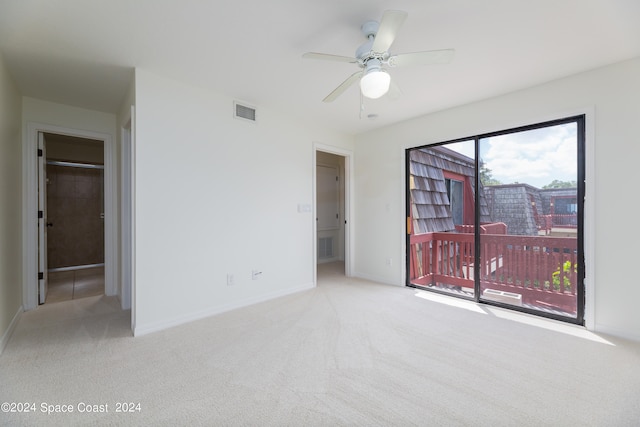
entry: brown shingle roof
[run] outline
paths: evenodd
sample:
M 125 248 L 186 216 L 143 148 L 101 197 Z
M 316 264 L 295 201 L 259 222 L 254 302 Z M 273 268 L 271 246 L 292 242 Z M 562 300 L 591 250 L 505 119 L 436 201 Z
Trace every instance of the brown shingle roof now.
M 450 203 L 447 193 L 443 170 L 463 175 L 473 177 L 475 168 L 474 160 L 443 147 L 425 148 L 410 150 L 410 189 L 412 206 L 413 232 L 419 234 L 430 232 L 454 231 L 455 227 L 450 210 Z M 480 198 L 481 222 L 490 222 L 489 213 L 484 196 L 481 192 Z

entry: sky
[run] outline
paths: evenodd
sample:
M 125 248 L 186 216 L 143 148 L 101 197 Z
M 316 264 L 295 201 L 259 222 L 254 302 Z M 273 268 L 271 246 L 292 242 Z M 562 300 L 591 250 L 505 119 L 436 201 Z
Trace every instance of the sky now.
M 517 183 L 525 183 L 541 188 L 554 180 L 567 181 L 577 181 L 577 126 L 575 122 L 493 137 L 480 140 L 480 158 L 491 171 L 492 177 L 504 184 Z M 474 159 L 474 150 L 473 141 L 445 145 L 447 147 Z

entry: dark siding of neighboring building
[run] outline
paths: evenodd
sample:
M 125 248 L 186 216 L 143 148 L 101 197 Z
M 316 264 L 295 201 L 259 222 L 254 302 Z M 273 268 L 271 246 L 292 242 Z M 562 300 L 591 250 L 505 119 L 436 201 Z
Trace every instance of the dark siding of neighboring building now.
M 562 197 L 575 197 L 577 192 L 576 188 L 556 189 L 541 189 L 525 184 L 508 184 L 509 185 L 486 186 L 484 190 L 489 207 L 491 217 L 495 220 L 507 224 L 508 233 L 514 235 L 539 235 L 539 226 L 545 223 L 538 217 L 551 214 L 551 202 L 553 198 Z
M 508 234 L 515 235 L 538 235 L 538 227 L 536 215 L 536 210 L 542 207 L 542 201 L 539 195 L 539 190 L 527 184 L 510 184 L 508 185 L 487 186 L 484 190 L 488 201 L 491 217 L 500 222 L 504 222 L 507 226 Z
M 474 160 L 443 147 L 434 147 L 430 148 L 415 149 L 410 152 L 410 188 L 412 203 L 413 234 L 421 234 L 431 232 L 455 231 L 455 227 L 450 210 L 450 204 L 445 183 L 444 170 L 461 175 L 471 177 L 471 190 L 475 191 L 473 187 L 474 178 Z M 481 222 L 491 222 L 488 206 L 481 188 L 480 199 Z
M 560 189 L 544 189 L 540 190 L 540 195 L 544 208 L 544 212 L 540 213 L 546 215 L 551 214 L 551 202 L 552 198 L 563 197 L 577 197 L 577 188 L 562 188 Z

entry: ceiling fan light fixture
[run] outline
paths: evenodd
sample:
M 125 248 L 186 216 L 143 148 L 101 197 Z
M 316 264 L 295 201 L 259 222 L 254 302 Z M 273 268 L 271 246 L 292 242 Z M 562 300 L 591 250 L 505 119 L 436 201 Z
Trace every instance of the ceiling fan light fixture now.
M 366 71 L 366 74 L 360 79 L 360 86 L 363 96 L 371 99 L 375 99 L 379 98 L 388 92 L 390 85 L 390 75 L 382 69 L 376 68 Z
M 360 96 L 375 99 L 379 98 L 390 91 L 390 76 L 382 67 L 404 67 L 414 65 L 424 65 L 446 63 L 450 62 L 454 52 L 454 49 L 445 49 L 390 55 L 389 50 L 394 41 L 399 30 L 407 17 L 407 12 L 396 10 L 386 10 L 380 22 L 370 21 L 364 23 L 361 29 L 367 41 L 357 48 L 354 57 L 350 57 L 313 52 L 304 53 L 303 58 L 318 59 L 356 64 L 364 71 L 357 71 L 351 75 L 322 100 L 325 102 L 332 102 L 359 80 L 360 86 Z M 391 95 L 400 93 L 395 85 Z

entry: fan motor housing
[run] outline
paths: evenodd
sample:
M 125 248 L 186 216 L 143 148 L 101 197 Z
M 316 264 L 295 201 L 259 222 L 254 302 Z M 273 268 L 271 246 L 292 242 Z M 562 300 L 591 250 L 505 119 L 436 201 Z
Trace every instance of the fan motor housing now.
M 361 27 L 362 32 L 367 39 L 367 41 L 358 47 L 354 56 L 358 59 L 358 63 L 361 68 L 365 68 L 369 60 L 376 59 L 382 62 L 387 60 L 389 56 L 388 52 L 381 53 L 371 51 L 379 28 L 379 22 L 375 21 L 366 21 Z
M 362 61 L 364 63 L 367 58 L 368 60 L 368 58 L 372 52 L 372 50 L 371 49 L 374 41 L 375 40 L 371 39 L 359 46 L 356 51 L 355 57 Z
M 379 27 L 379 23 L 376 21 L 367 21 L 361 26 L 361 30 L 365 37 L 365 38 L 369 39 L 373 36 L 374 38 L 377 33 Z

